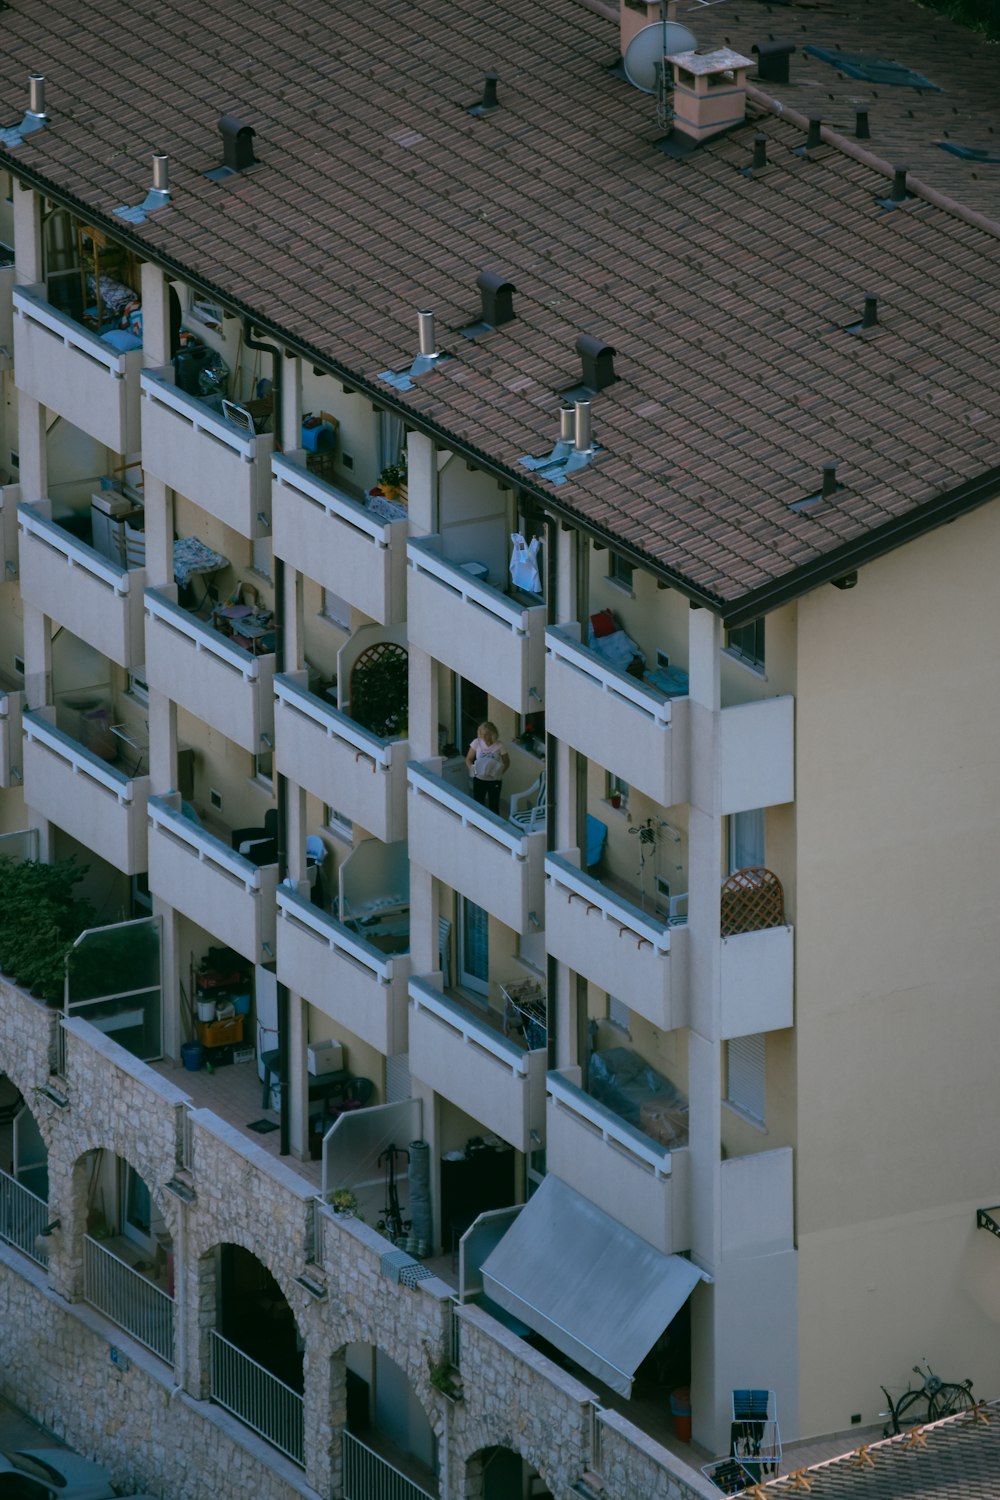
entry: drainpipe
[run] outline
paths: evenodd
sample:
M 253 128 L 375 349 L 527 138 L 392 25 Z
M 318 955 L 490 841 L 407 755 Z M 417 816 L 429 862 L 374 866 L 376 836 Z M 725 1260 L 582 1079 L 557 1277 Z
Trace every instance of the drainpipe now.
M 278 1048 L 278 1075 L 280 1091 L 280 1124 L 279 1155 L 290 1155 L 289 1109 L 289 991 L 279 980 L 276 985 Z M 282 414 L 282 352 L 277 346 L 259 341 L 253 335 L 253 326 L 249 318 L 243 318 L 243 339 L 247 347 L 270 355 L 272 360 L 272 421 L 276 451 L 283 451 Z M 276 671 L 280 673 L 286 670 L 284 638 L 285 600 L 285 574 L 283 560 L 273 556 L 276 630 Z M 278 883 L 287 877 L 287 783 L 276 767 Z
M 558 583 L 558 536 L 560 520 L 546 512 L 545 562 L 546 570 L 546 622 L 551 625 L 557 623 L 558 613 L 557 589 Z M 549 812 L 546 818 L 546 849 L 553 853 L 556 843 L 555 809 L 558 790 L 556 746 L 552 736 L 547 729 L 545 739 L 546 799 Z M 550 953 L 546 960 L 546 994 L 554 1000 L 547 1008 L 548 1069 L 557 1067 L 556 1026 L 556 1007 L 554 1003 L 558 972 L 558 962 Z

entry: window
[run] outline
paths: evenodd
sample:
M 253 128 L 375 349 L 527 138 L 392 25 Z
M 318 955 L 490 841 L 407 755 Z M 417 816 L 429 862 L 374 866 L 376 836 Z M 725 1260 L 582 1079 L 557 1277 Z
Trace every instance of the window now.
M 613 552 L 610 554 L 608 579 L 631 593 L 633 589 L 634 566 Z
M 757 1123 L 763 1124 L 765 1117 L 765 1038 L 762 1033 L 730 1039 L 727 1043 L 727 1083 L 726 1100 L 735 1109 Z
M 765 863 L 765 825 L 763 808 L 730 815 L 728 820 L 729 864 L 729 873 L 748 868 L 762 868 Z
M 272 548 L 271 537 L 260 537 L 252 540 L 252 566 L 254 571 L 270 581 L 273 577 Z
M 269 749 L 253 757 L 254 773 L 254 779 L 261 781 L 269 785 L 273 785 L 273 750 Z
M 765 665 L 765 621 L 763 617 L 744 625 L 728 630 L 726 636 L 726 650 L 748 665 L 762 671 Z
M 142 703 L 147 705 L 149 701 L 149 691 L 146 676 L 146 669 L 145 664 L 128 670 L 127 694 Z
M 340 837 L 349 841 L 353 838 L 353 823 L 349 816 L 327 804 L 324 810 L 324 818 L 325 826 L 332 832 Z
M 629 785 L 621 778 L 609 772 L 606 778 L 606 799 L 614 808 L 627 807 L 629 795 Z
M 626 1033 L 630 1033 L 630 1009 L 624 1002 L 609 994 L 607 998 L 607 1021 Z
M 323 618 L 346 632 L 350 632 L 350 617 L 351 607 L 347 600 L 324 588 L 322 592 L 322 604 L 321 611 Z

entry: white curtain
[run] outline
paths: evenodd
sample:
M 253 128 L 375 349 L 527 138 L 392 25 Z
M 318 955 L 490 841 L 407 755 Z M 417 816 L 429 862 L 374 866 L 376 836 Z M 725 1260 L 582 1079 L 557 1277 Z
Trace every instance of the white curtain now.
M 403 419 L 381 410 L 378 415 L 378 459 L 380 471 L 391 465 L 399 464 L 403 448 L 405 434 Z

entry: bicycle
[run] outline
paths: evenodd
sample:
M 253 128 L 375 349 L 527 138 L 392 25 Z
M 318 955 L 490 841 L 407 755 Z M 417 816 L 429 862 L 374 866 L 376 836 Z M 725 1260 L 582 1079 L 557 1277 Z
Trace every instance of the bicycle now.
M 948 1382 L 935 1375 L 928 1363 L 923 1371 L 919 1365 L 913 1367 L 913 1372 L 922 1380 L 918 1388 L 909 1387 L 895 1403 L 885 1386 L 880 1387 L 889 1405 L 889 1411 L 879 1414 L 890 1419 L 891 1425 L 883 1426 L 883 1437 L 896 1435 L 908 1428 L 939 1420 L 971 1409 L 976 1403 L 972 1391 L 973 1382 L 970 1378 L 962 1382 Z

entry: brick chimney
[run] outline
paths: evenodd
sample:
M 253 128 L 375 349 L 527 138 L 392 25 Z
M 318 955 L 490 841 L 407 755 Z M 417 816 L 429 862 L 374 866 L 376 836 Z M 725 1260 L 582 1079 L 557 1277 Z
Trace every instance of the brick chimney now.
M 690 143 L 696 145 L 742 124 L 745 118 L 746 92 L 746 70 L 752 66 L 751 60 L 725 47 L 708 53 L 692 52 L 672 54 L 667 58 L 673 69 L 674 87 L 672 99 L 674 131 L 687 138 Z

